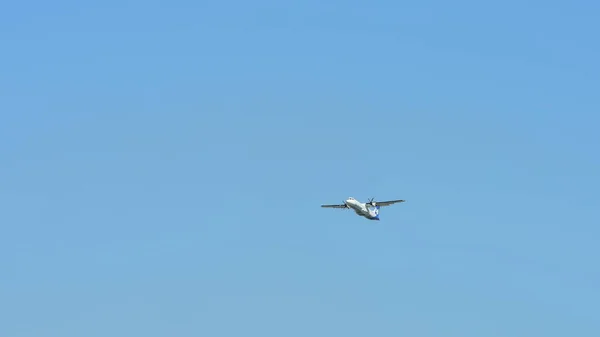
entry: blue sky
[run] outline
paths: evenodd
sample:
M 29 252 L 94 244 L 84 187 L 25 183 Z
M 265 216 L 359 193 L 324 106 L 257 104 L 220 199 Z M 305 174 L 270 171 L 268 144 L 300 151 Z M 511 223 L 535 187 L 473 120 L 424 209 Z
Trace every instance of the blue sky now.
M 109 0 L 100 2 L 38 1 L 5 3 L 0 10 L 0 81 L 1 201 L 0 224 L 0 335 L 10 337 L 148 336 L 473 336 L 595 336 L 599 335 L 598 204 L 600 157 L 598 153 L 600 50 L 597 42 L 599 4 L 589 1 L 507 1 L 495 4 L 472 1 L 356 2 L 282 1 L 174 2 Z M 380 222 L 367 221 L 347 211 L 320 209 L 319 204 L 339 202 L 349 196 L 381 200 L 401 198 L 408 202 L 383 209 Z

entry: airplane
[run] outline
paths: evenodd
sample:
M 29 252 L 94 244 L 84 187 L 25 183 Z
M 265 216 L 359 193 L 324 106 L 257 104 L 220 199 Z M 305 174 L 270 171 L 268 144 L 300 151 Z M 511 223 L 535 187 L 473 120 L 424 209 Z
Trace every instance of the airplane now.
M 383 206 L 388 206 L 396 203 L 405 202 L 405 200 L 396 200 L 377 202 L 374 201 L 374 198 L 369 199 L 369 201 L 365 203 L 360 202 L 352 197 L 350 197 L 341 204 L 331 204 L 321 205 L 321 207 L 326 208 L 352 209 L 357 215 L 365 217 L 366 219 L 379 221 L 379 208 Z

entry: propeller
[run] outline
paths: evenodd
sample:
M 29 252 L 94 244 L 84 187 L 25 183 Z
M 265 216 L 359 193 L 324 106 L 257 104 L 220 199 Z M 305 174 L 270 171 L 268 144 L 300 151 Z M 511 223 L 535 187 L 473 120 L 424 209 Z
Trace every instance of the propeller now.
M 370 198 L 368 202 L 368 204 L 372 205 L 370 206 L 374 206 L 376 205 L 376 201 L 375 203 L 374 198 Z

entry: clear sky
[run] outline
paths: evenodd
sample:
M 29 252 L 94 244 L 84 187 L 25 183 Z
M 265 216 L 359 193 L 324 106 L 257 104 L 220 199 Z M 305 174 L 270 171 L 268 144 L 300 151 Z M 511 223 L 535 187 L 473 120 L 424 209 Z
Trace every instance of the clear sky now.
M 408 1 L 212 1 L 35 1 L 7 2 L 0 7 L 0 176 L 0 337 L 316 336 L 579 337 L 600 335 L 600 215 L 600 133 L 599 3 L 591 1 Z M 349 196 L 364 200 L 404 199 L 408 202 L 381 209 L 381 222 L 369 221 L 345 210 L 321 209 L 319 204 L 340 202 Z

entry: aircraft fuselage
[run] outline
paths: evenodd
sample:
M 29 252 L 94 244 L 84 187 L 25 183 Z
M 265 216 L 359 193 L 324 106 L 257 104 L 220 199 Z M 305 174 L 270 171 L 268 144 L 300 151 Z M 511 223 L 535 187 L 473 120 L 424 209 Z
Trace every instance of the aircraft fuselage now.
M 379 220 L 379 206 L 375 206 L 371 208 L 370 206 L 355 199 L 350 197 L 343 202 L 350 208 L 355 211 L 357 215 L 364 217 L 370 220 Z

